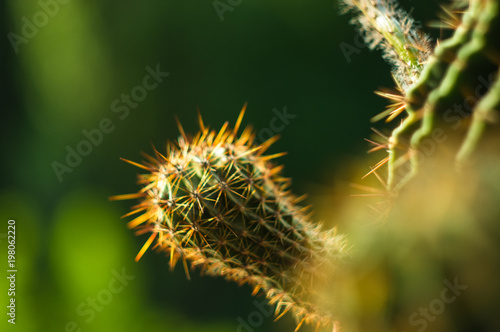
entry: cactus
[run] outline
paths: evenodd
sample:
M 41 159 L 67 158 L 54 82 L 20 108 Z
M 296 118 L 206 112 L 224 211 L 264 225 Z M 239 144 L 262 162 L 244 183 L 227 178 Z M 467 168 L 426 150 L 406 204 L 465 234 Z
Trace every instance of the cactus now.
M 339 264 L 347 254 L 345 238 L 333 230 L 325 231 L 317 224 L 312 223 L 306 209 L 297 205 L 302 199 L 289 192 L 290 180 L 281 175 L 282 166 L 274 165 L 270 161 L 283 154 L 264 155 L 277 137 L 272 138 L 260 145 L 255 143 L 255 134 L 249 126 L 238 134 L 244 113 L 244 107 L 232 130 L 226 122 L 218 133 L 205 125 L 199 115 L 200 132 L 193 137 L 186 135 L 179 123 L 180 137 L 176 143 L 168 143 L 165 156 L 156 150 L 141 164 L 125 160 L 147 172 L 139 176 L 139 183 L 144 186 L 138 193 L 116 196 L 112 199 L 139 199 L 140 203 L 128 215 L 141 214 L 127 224 L 139 234 L 151 234 L 135 259 L 138 260 L 150 246 L 168 254 L 172 268 L 181 260 L 189 279 L 188 263 L 207 275 L 224 277 L 228 280 L 252 286 L 254 295 L 262 294 L 274 305 L 277 319 L 290 311 L 298 322 L 297 330 L 303 323 L 336 327 L 338 318 L 331 310 L 332 303 L 339 302 L 329 284 L 343 266 Z M 375 116 L 374 121 L 386 118 L 388 122 L 402 115 L 403 119 L 388 138 L 382 135 L 384 142 L 370 141 L 376 145 L 371 151 L 386 149 L 389 154 L 367 174 L 375 173 L 392 201 L 400 189 L 424 168 L 425 153 L 435 153 L 447 162 L 463 164 L 480 148 L 480 139 L 491 123 L 497 120 L 500 107 L 500 82 L 498 76 L 500 60 L 500 46 L 495 41 L 500 33 L 499 3 L 495 0 L 459 1 L 445 11 L 444 25 L 455 30 L 452 37 L 432 47 L 429 38 L 415 27 L 414 21 L 392 0 L 343 0 L 345 10 L 356 13 L 353 21 L 360 29 L 370 47 L 382 49 L 384 56 L 394 67 L 392 73 L 398 92 L 377 92 L 392 101 L 387 110 Z M 424 148 L 430 139 L 438 145 L 448 140 L 444 148 L 437 148 L 430 152 Z M 375 171 L 384 164 L 388 164 L 387 181 Z M 479 94 L 477 79 L 492 77 Z M 465 112 L 460 106 L 466 102 L 469 107 Z
M 317 287 L 311 289 L 310 284 L 316 285 L 327 284 L 328 270 L 333 268 L 333 262 L 345 255 L 345 243 L 343 237 L 335 234 L 334 230 L 322 231 L 319 226 L 310 222 L 305 209 L 296 204 L 303 198 L 292 195 L 288 189 L 290 181 L 281 175 L 282 166 L 271 165 L 271 160 L 283 154 L 263 155 L 276 138 L 272 138 L 260 145 L 254 144 L 255 134 L 249 126 L 238 137 L 237 133 L 244 113 L 244 107 L 233 130 L 229 130 L 227 122 L 218 133 L 205 126 L 199 115 L 200 132 L 192 138 L 187 136 L 179 124 L 181 135 L 176 144 L 168 143 L 166 156 L 155 150 L 155 157 L 146 156 L 147 161 L 142 164 L 128 162 L 148 172 L 139 176 L 139 183 L 145 186 L 136 194 L 116 196 L 112 199 L 138 199 L 142 200 L 130 214 L 143 213 L 128 223 L 128 227 L 136 229 L 138 234 L 152 233 L 137 257 L 137 261 L 149 246 L 156 240 L 154 247 L 169 255 L 172 269 L 180 259 L 189 278 L 187 262 L 191 263 L 192 268 L 199 267 L 203 273 L 213 276 L 220 276 L 240 284 L 250 284 L 253 288 L 253 294 L 262 293 L 276 308 L 275 313 L 279 318 L 288 311 L 292 312 L 298 323 L 297 329 L 304 323 L 312 323 L 319 327 L 334 324 L 334 317 L 326 308 L 326 303 Z
M 485 128 L 497 119 L 500 102 L 498 75 L 500 59 L 500 44 L 495 41 L 500 33 L 499 8 L 498 1 L 490 0 L 458 1 L 452 7 L 445 10 L 445 25 L 456 30 L 452 37 L 438 44 L 432 53 L 427 52 L 428 48 L 421 48 L 415 41 L 415 36 L 422 34 L 411 28 L 412 19 L 398 10 L 394 1 L 367 1 L 344 0 L 348 7 L 361 13 L 362 18 L 355 19 L 367 36 L 367 41 L 376 40 L 376 44 L 382 44 L 385 55 L 390 54 L 390 62 L 397 65 L 395 80 L 401 95 L 388 93 L 378 93 L 394 102 L 388 110 L 375 117 L 375 121 L 388 115 L 390 121 L 406 110 L 406 116 L 394 130 L 388 140 L 380 145 L 388 149 L 389 155 L 371 171 L 388 162 L 387 189 L 395 193 L 416 175 L 427 154 L 433 153 L 425 150 L 425 144 L 439 145 L 444 141 L 462 140 L 463 144 L 447 144 L 446 149 L 455 156 L 454 161 L 463 164 L 474 151 Z M 495 82 L 484 87 L 488 92 L 478 93 L 479 80 L 494 76 Z M 411 50 L 416 50 L 417 56 L 412 56 Z M 428 38 L 424 38 L 424 45 L 428 45 Z M 385 14 L 385 20 L 377 19 Z M 389 22 L 392 24 L 382 24 L 378 22 Z M 458 13 L 464 12 L 461 18 Z

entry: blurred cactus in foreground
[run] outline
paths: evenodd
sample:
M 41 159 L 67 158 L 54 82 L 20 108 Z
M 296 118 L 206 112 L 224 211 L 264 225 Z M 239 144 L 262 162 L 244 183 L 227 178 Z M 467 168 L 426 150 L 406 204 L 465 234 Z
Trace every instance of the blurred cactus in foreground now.
M 342 215 L 346 217 L 339 220 L 339 210 L 331 208 L 332 202 L 325 202 L 323 207 L 315 201 L 316 212 L 324 218 L 335 219 L 340 232 L 347 235 L 354 252 L 343 266 L 344 278 L 336 278 L 335 283 L 342 288 L 342 304 L 336 311 L 341 331 L 352 332 L 425 332 L 500 332 L 500 287 L 498 283 L 500 272 L 500 164 L 499 145 L 500 134 L 483 144 L 477 157 L 480 163 L 464 166 L 460 172 L 454 171 L 436 155 L 429 158 L 412 180 L 401 190 L 384 222 L 373 222 L 373 211 L 363 205 L 378 202 L 379 197 L 342 199 Z
M 296 205 L 301 199 L 292 195 L 288 190 L 289 180 L 281 176 L 282 167 L 273 165 L 269 162 L 282 154 L 268 155 L 263 154 L 276 139 L 272 138 L 260 145 L 254 144 L 255 134 L 248 126 L 239 137 L 237 133 L 244 113 L 243 109 L 233 130 L 229 130 L 227 122 L 218 133 L 206 127 L 200 117 L 200 132 L 193 137 L 188 137 L 180 126 L 181 136 L 176 144 L 168 143 L 166 156 L 155 150 L 155 157 L 146 156 L 147 161 L 142 164 L 129 162 L 149 172 L 139 177 L 139 182 L 145 186 L 138 194 L 117 196 L 113 199 L 131 199 L 138 198 L 142 200 L 130 214 L 142 213 L 139 217 L 129 222 L 128 226 L 137 230 L 137 234 L 152 233 L 137 258 L 155 241 L 155 247 L 169 255 L 172 269 L 181 259 L 188 275 L 187 261 L 194 267 L 199 267 L 203 273 L 214 276 L 221 276 L 238 283 L 252 285 L 255 294 L 262 293 L 276 308 L 275 312 L 278 317 L 289 311 L 293 313 L 300 327 L 302 323 L 312 323 L 318 326 L 332 325 L 335 319 L 326 307 L 320 291 L 309 285 L 326 285 L 336 260 L 345 255 L 344 240 L 333 231 L 321 231 L 320 226 L 311 223 L 303 208 Z

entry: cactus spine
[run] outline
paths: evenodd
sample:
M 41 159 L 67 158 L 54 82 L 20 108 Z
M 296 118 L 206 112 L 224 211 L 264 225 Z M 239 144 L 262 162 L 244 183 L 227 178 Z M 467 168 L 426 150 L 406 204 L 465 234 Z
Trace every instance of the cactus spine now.
M 244 113 L 243 109 L 233 130 L 229 130 L 227 122 L 218 133 L 205 126 L 199 116 L 201 132 L 190 139 L 179 126 L 182 135 L 176 144 L 168 143 L 166 156 L 155 150 L 155 157 L 147 156 L 147 161 L 141 164 L 128 161 L 148 172 L 139 176 L 139 183 L 145 186 L 136 194 L 117 196 L 113 199 L 138 199 L 142 200 L 130 214 L 143 213 L 127 224 L 141 233 L 152 233 L 136 259 L 155 241 L 155 247 L 169 255 L 172 269 L 181 259 L 188 275 L 187 262 L 193 267 L 199 267 L 203 273 L 213 276 L 221 276 L 242 285 L 246 283 L 252 286 L 255 294 L 262 293 L 276 308 L 275 314 L 280 317 L 290 310 L 298 322 L 297 330 L 302 323 L 314 323 L 319 327 L 335 323 L 332 314 L 321 306 L 320 294 L 309 286 L 328 282 L 317 267 L 331 265 L 334 260 L 342 256 L 344 251 L 344 240 L 333 231 L 323 232 L 319 226 L 311 223 L 303 208 L 296 205 L 301 199 L 292 195 L 288 189 L 290 181 L 280 174 L 282 167 L 273 165 L 269 162 L 282 154 L 267 155 L 263 154 L 277 138 L 273 138 L 260 145 L 254 145 L 255 135 L 250 127 L 246 128 L 238 138 L 237 132 Z

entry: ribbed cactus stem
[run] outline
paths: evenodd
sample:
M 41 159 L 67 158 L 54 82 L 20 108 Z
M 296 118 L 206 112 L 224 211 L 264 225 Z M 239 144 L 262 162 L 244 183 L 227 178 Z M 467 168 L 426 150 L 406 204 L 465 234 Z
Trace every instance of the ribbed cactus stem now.
M 457 155 L 457 162 L 461 164 L 465 163 L 473 153 L 477 146 L 484 132 L 490 123 L 498 123 L 500 120 L 500 79 L 498 79 L 500 73 L 497 73 L 497 80 L 491 88 L 487 95 L 478 103 L 474 112 L 471 124 L 466 137 Z
M 442 130 L 447 135 L 457 136 L 457 131 L 453 121 L 448 121 L 448 113 L 458 105 L 462 105 L 470 100 L 476 100 L 476 105 L 472 105 L 473 109 L 469 113 L 473 119 L 473 126 L 469 127 L 465 145 L 457 155 L 457 159 L 464 161 L 465 156 L 470 154 L 473 142 L 479 139 L 485 113 L 490 113 L 494 110 L 487 107 L 499 107 L 495 104 L 498 91 L 493 87 L 486 86 L 489 91 L 487 100 L 482 100 L 483 96 L 477 94 L 478 77 L 488 77 L 492 72 L 496 72 L 500 61 L 498 45 L 495 41 L 499 33 L 499 10 L 497 1 L 489 0 L 472 1 L 468 10 L 463 17 L 463 22 L 457 29 L 453 37 L 439 45 L 417 82 L 408 92 L 407 99 L 407 111 L 410 115 L 392 135 L 393 148 L 389 162 L 389 185 L 396 189 L 401 187 L 417 173 L 421 156 L 417 152 L 420 148 L 423 141 L 429 138 L 436 129 Z M 411 159 L 411 171 L 401 177 L 395 176 L 399 158 Z M 398 142 L 402 139 L 410 143 L 410 151 L 398 150 Z
M 419 37 L 423 35 L 412 28 L 413 21 L 402 11 L 397 8 L 396 1 L 343 0 L 348 9 L 355 11 L 357 15 L 353 20 L 358 24 L 367 42 L 372 48 L 378 46 L 384 50 L 385 57 L 397 65 L 397 71 L 394 75 L 401 95 L 387 92 L 377 92 L 393 102 L 386 111 L 372 118 L 376 120 L 386 117 L 388 122 L 406 110 L 406 116 L 385 143 L 376 143 L 375 151 L 385 147 L 390 155 L 376 165 L 369 174 L 387 162 L 388 166 L 387 182 L 386 186 L 389 191 L 395 193 L 417 174 L 424 159 L 434 152 L 443 141 L 453 142 L 463 140 L 462 147 L 448 143 L 446 150 L 456 157 L 452 160 L 462 163 L 473 153 L 485 128 L 494 121 L 498 121 L 499 99 L 498 75 L 500 60 L 500 45 L 497 40 L 500 35 L 500 12 L 498 0 L 484 0 L 456 1 L 445 10 L 444 25 L 455 30 L 451 38 L 437 44 L 432 54 L 426 37 L 421 42 Z M 494 80 L 484 85 L 485 79 L 494 76 Z M 432 145 L 433 149 L 425 149 L 425 144 Z
M 416 174 L 418 167 L 418 161 L 416 156 L 416 150 L 409 144 L 415 131 L 421 126 L 422 115 L 415 112 L 423 109 L 429 95 L 441 82 L 450 65 L 456 58 L 458 50 L 470 39 L 473 29 L 477 22 L 475 14 L 479 8 L 473 7 L 468 10 L 464 16 L 461 23 L 457 28 L 453 36 L 449 39 L 444 41 L 436 47 L 434 53 L 429 58 L 425 67 L 416 83 L 408 89 L 406 99 L 406 111 L 408 115 L 397 128 L 395 128 L 391 136 L 389 148 L 388 175 L 388 185 L 391 190 L 396 190 L 401 187 Z M 412 164 L 409 172 L 397 173 L 397 169 L 410 159 Z M 424 122 L 423 126 L 429 126 L 429 121 L 433 119 L 429 117 Z
M 290 181 L 281 175 L 282 167 L 271 164 L 271 160 L 283 154 L 263 155 L 276 138 L 271 139 L 260 145 L 254 145 L 255 133 L 247 127 L 239 137 L 237 133 L 243 114 L 243 110 L 234 129 L 229 131 L 227 122 L 218 133 L 205 127 L 200 117 L 201 132 L 189 139 L 180 126 L 182 135 L 176 144 L 169 143 L 166 155 L 157 152 L 143 164 L 132 163 L 146 170 L 146 174 L 139 176 L 139 182 L 145 187 L 137 194 L 118 196 L 114 199 L 140 198 L 141 202 L 132 213 L 143 213 L 127 224 L 141 233 L 152 233 L 138 257 L 155 241 L 155 247 L 169 255 L 171 268 L 181 259 L 186 267 L 189 261 L 192 267 L 199 267 L 205 274 L 223 277 L 241 284 L 247 283 L 253 287 L 255 294 L 262 293 L 276 308 L 276 315 L 280 316 L 289 311 L 294 314 L 299 326 L 303 323 L 312 323 L 318 326 L 333 325 L 334 317 L 327 307 L 329 295 L 320 293 L 319 289 L 331 281 L 325 275 L 334 267 L 336 260 L 344 255 L 344 239 L 333 231 L 321 231 L 320 226 L 311 223 L 303 208 L 296 204 L 302 199 L 291 194 L 289 190 Z

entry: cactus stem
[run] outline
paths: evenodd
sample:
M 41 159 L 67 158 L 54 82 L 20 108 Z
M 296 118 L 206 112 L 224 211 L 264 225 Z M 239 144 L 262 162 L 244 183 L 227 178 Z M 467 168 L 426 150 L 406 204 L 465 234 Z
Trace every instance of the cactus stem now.
M 139 176 L 139 182 L 143 187 L 138 194 L 120 195 L 111 199 L 142 199 L 127 216 L 142 213 L 128 223 L 128 227 L 136 230 L 137 234 L 151 233 L 135 260 L 139 260 L 150 247 L 168 253 L 172 269 L 181 258 L 188 279 L 188 261 L 192 268 L 200 267 L 203 273 L 214 276 L 221 276 L 242 285 L 251 284 L 254 295 L 264 294 L 271 304 L 276 306 L 275 314 L 279 319 L 287 312 L 292 312 L 298 323 L 298 329 L 302 324 L 331 325 L 336 321 L 327 304 L 332 300 L 319 290 L 330 287 L 324 271 L 337 268 L 332 265 L 345 255 L 345 244 L 342 236 L 336 235 L 334 231 L 324 231 L 309 221 L 308 208 L 295 205 L 304 198 L 292 195 L 289 190 L 290 180 L 280 174 L 284 167 L 270 163 L 285 153 L 262 155 L 277 138 L 272 138 L 260 145 L 254 145 L 255 133 L 247 127 L 237 136 L 245 110 L 245 104 L 232 130 L 226 122 L 218 132 L 208 128 L 198 114 L 200 132 L 194 136 L 187 135 L 178 122 L 180 136 L 176 144 L 172 143 L 167 144 L 167 153 L 163 156 L 153 147 L 156 158 L 146 155 L 143 164 L 124 160 L 148 173 Z
M 499 118 L 500 106 L 500 78 L 497 74 L 497 79 L 489 91 L 477 105 L 474 111 L 471 124 L 466 137 L 457 155 L 457 160 L 459 164 L 463 164 L 473 152 L 489 122 L 497 122 Z

